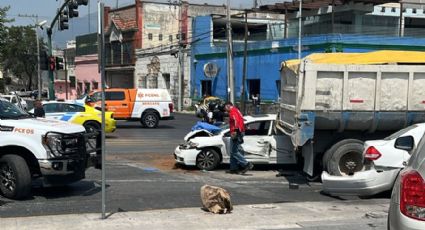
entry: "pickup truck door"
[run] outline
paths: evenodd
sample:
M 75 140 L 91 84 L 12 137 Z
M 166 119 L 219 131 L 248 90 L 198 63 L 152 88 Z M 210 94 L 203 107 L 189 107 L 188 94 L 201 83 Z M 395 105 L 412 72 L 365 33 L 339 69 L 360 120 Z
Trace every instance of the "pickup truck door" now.
M 126 90 L 116 90 L 112 91 L 107 91 L 105 96 L 106 100 L 106 107 L 108 111 L 113 112 L 114 112 L 114 118 L 119 119 L 126 119 L 131 117 L 132 110 L 131 112 L 130 109 L 130 101 L 129 96 Z
M 269 161 L 271 150 L 271 141 L 272 137 L 269 135 L 270 131 L 271 121 L 257 121 L 246 124 L 246 129 L 244 139 L 244 143 L 241 145 L 245 153 L 245 157 L 248 159 L 264 160 L 265 162 Z

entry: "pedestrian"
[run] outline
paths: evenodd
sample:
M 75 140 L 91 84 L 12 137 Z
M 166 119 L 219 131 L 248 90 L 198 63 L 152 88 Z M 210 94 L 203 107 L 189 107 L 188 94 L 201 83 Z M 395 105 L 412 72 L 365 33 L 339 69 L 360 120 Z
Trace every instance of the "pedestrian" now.
M 223 104 L 219 104 L 215 110 L 214 109 L 213 116 L 213 120 L 214 120 L 216 124 L 220 124 L 224 123 L 224 115 L 225 109 Z
M 44 119 L 45 115 L 45 112 L 42 104 L 40 100 L 35 100 L 34 103 L 34 113 L 35 117 L 43 117 Z
M 245 130 L 245 126 L 243 117 L 241 113 L 230 101 L 225 104 L 225 109 L 229 114 L 229 124 L 231 141 L 230 142 L 231 146 L 230 159 L 230 169 L 225 173 L 236 174 L 243 174 L 252 169 L 253 168 L 253 164 L 249 162 L 245 159 L 241 145 L 243 142 L 243 138 Z
M 254 105 L 255 113 L 256 115 L 260 113 L 260 99 L 259 94 L 254 94 L 252 97 L 253 107 Z

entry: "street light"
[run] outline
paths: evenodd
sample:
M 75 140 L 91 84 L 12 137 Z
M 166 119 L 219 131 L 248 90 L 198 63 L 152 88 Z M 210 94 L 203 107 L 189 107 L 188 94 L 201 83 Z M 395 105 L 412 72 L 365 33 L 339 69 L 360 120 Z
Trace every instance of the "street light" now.
M 35 34 L 36 32 L 37 51 L 37 60 L 38 66 L 37 64 L 38 72 L 38 94 L 37 96 L 38 100 L 41 100 L 42 90 L 41 71 L 40 68 L 40 49 L 38 33 L 37 28 L 39 28 L 43 30 L 43 26 L 48 22 L 45 20 L 38 22 L 38 15 L 36 18 L 36 29 Z

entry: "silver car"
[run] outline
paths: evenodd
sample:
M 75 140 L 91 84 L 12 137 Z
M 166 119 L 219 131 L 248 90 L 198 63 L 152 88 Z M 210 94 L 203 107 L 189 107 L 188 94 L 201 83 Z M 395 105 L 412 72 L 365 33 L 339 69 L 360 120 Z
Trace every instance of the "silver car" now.
M 388 229 L 393 230 L 425 230 L 425 138 L 422 138 L 414 151 L 414 139 L 410 136 L 405 136 L 397 139 L 395 143 L 396 148 L 413 152 L 406 168 L 400 172 L 395 183 L 392 193 L 388 218 Z

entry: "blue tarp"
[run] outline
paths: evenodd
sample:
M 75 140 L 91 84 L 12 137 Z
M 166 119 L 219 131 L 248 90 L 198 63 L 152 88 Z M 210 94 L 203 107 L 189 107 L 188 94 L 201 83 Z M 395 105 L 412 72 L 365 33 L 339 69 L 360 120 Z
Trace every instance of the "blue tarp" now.
M 218 127 L 214 125 L 209 124 L 205 122 L 200 122 L 201 121 L 197 122 L 192 128 L 192 131 L 197 130 L 206 130 L 212 133 L 217 133 L 221 131 L 221 128 Z

